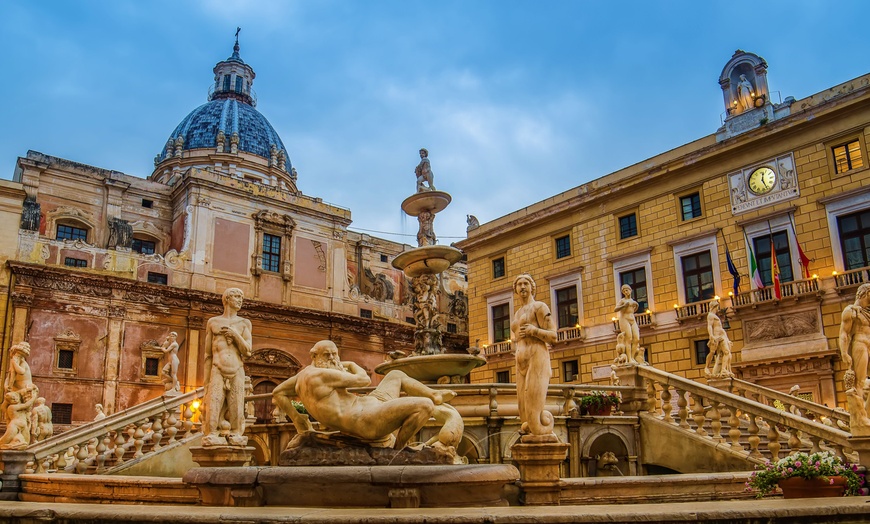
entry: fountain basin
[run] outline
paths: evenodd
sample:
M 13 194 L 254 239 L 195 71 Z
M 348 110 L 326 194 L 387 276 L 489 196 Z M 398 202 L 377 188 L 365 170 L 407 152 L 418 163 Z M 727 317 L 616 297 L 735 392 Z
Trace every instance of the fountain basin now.
M 486 359 L 481 356 L 466 354 L 446 354 L 425 355 L 405 357 L 380 364 L 375 368 L 375 372 L 384 375 L 395 369 L 403 371 L 409 376 L 422 382 L 435 383 L 442 377 L 465 376 L 477 367 L 486 364 Z
M 462 257 L 462 252 L 453 247 L 436 245 L 419 247 L 402 253 L 395 258 L 392 263 L 393 267 L 403 271 L 408 277 L 413 278 L 423 275 L 432 275 L 439 274 L 445 271 L 453 264 L 459 261 Z
M 437 191 L 425 191 L 416 193 L 406 198 L 403 202 L 401 206 L 404 212 L 411 216 L 417 216 L 423 211 L 428 211 L 434 214 L 439 212 L 446 208 L 453 198 L 447 192 Z

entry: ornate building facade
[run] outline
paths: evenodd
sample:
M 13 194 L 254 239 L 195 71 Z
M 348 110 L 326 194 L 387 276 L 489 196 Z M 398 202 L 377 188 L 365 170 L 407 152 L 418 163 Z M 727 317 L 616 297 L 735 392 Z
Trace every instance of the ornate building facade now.
M 622 284 L 630 284 L 639 307 L 636 317 L 648 361 L 664 370 L 703 380 L 708 337 L 706 317 L 709 300 L 721 296 L 723 322 L 733 345 L 732 369 L 738 377 L 783 391 L 799 384 L 800 394 L 822 404 L 844 406 L 843 365 L 839 362 L 837 339 L 842 308 L 853 301 L 856 287 L 870 278 L 870 174 L 866 142 L 870 133 L 870 74 L 802 99 L 773 100 L 767 84 L 767 63 L 755 54 L 737 51 L 725 66 L 719 79 L 725 106 L 723 126 L 714 133 L 470 230 L 467 239 L 457 244 L 468 255 L 470 340 L 480 339 L 490 363 L 474 372 L 473 382 L 512 382 L 515 375 L 510 326 L 514 300 L 511 285 L 516 274 L 528 271 L 537 279 L 538 299 L 547 302 L 559 327 L 559 341 L 551 348 L 553 379 L 565 383 L 604 383 L 616 353 L 616 305 Z M 735 288 L 729 258 L 741 282 Z
M 342 357 L 358 362 L 371 372 L 392 350 L 413 348 L 413 316 L 407 279 L 389 263 L 408 246 L 349 231 L 351 211 L 300 193 L 287 149 L 267 119 L 256 108 L 253 69 L 241 59 L 237 40 L 231 57 L 216 64 L 207 102 L 181 120 L 155 158 L 153 173 L 146 179 L 30 151 L 18 160 L 12 181 L 0 184 L 0 237 L 3 241 L 5 303 L 2 348 L 26 339 L 33 347 L 30 359 L 34 380 L 61 425 L 93 419 L 93 405 L 100 403 L 112 413 L 162 393 L 160 345 L 170 331 L 176 331 L 181 345 L 179 379 L 184 390 L 203 385 L 204 321 L 221 312 L 221 293 L 230 286 L 242 289 L 247 300 L 241 314 L 253 321 L 254 354 L 247 367 L 255 392 L 265 392 L 309 362 L 308 351 L 316 341 L 330 337 L 342 350 Z M 445 316 L 445 346 L 461 350 L 467 347 L 465 307 L 465 270 L 462 265 L 443 276 L 440 306 Z M 262 401 L 257 414 L 264 419 L 272 408 Z

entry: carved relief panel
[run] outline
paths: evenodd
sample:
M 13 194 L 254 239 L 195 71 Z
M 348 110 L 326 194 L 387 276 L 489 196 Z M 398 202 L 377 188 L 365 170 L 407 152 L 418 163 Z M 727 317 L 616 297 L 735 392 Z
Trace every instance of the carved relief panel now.
M 752 165 L 728 174 L 732 214 L 737 215 L 753 210 L 796 198 L 800 196 L 799 188 L 797 183 L 793 153 L 788 153 Z

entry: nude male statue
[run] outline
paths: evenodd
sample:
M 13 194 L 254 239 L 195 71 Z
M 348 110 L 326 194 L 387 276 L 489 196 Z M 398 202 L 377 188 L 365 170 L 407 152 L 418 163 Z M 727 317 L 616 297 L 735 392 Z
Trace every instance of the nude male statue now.
M 223 314 L 209 319 L 206 326 L 205 349 L 205 375 L 204 416 L 202 424 L 202 443 L 203 447 L 222 445 L 243 446 L 247 444 L 247 437 L 243 436 L 245 426 L 244 397 L 245 377 L 243 359 L 251 356 L 252 346 L 251 321 L 236 315 L 243 305 L 243 292 L 236 288 L 227 288 L 224 293 L 222 299 L 224 310 Z M 229 434 L 226 438 L 219 435 L 220 423 L 224 416 L 230 425 Z
M 402 449 L 432 416 L 443 425 L 440 434 L 428 442 L 444 448 L 454 447 L 460 440 L 464 426 L 460 414 L 447 403 L 457 394 L 448 390 L 434 390 L 397 370 L 390 371 L 372 393 L 362 396 L 349 392 L 346 388 L 370 386 L 371 381 L 365 370 L 353 362 L 339 360 L 338 348 L 331 340 L 319 341 L 311 350 L 312 363 L 274 389 L 273 398 L 277 406 L 290 416 L 300 434 L 310 433 L 313 429 L 306 415 L 298 413 L 291 403 L 290 396 L 298 396 L 309 413 L 317 420 L 329 428 L 368 441 L 382 441 L 396 431 L 393 449 Z
M 850 412 L 852 416 L 852 428 L 870 426 L 870 420 L 866 414 L 870 409 L 870 400 L 865 400 L 865 382 L 868 377 L 868 354 L 870 350 L 870 283 L 864 283 L 857 289 L 855 303 L 847 306 L 842 313 L 838 342 L 841 357 L 848 369 L 844 378 L 848 389 L 846 393 Z
M 421 160 L 417 167 L 415 168 L 416 180 L 416 191 L 419 192 L 436 190 L 434 183 L 434 174 L 432 173 L 431 166 L 428 156 L 428 150 L 422 147 L 419 152 Z M 424 186 L 424 182 L 428 183 L 428 187 Z

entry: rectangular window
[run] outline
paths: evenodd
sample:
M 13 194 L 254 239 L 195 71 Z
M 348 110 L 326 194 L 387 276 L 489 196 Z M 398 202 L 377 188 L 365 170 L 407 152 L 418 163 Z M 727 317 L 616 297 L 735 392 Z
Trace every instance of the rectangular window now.
M 556 251 L 556 258 L 558 259 L 567 257 L 571 255 L 571 250 L 570 235 L 566 235 L 555 239 Z
M 572 382 L 578 378 L 579 370 L 578 363 L 577 359 L 563 362 L 563 372 L 564 382 Z
M 863 167 L 863 162 L 860 143 L 857 139 L 853 141 L 839 146 L 832 147 L 835 167 L 835 173 L 842 173 L 846 171 Z
M 510 383 L 510 373 L 509 369 L 504 371 L 496 371 L 496 383 L 501 383 L 505 384 Z
M 510 318 L 509 303 L 497 305 L 492 307 L 492 312 L 493 330 L 494 338 L 493 343 L 497 343 L 510 339 Z
M 230 91 L 230 75 L 224 75 L 223 80 L 223 91 Z
M 241 94 L 243 89 L 243 81 L 242 77 L 237 76 L 235 80 L 235 92 Z
M 152 272 L 148 272 L 147 277 L 147 282 L 152 283 L 164 285 L 168 285 L 168 278 L 167 274 Z
M 457 333 L 457 325 L 454 323 L 447 323 L 447 333 Z
M 54 424 L 64 424 L 68 425 L 72 423 L 72 404 L 64 403 L 52 403 L 50 408 L 52 413 L 52 420 Z
M 86 260 L 69 257 L 65 257 L 64 265 L 70 267 L 87 267 L 87 262 Z
M 837 218 L 845 270 L 851 270 L 870 266 L 870 210 L 867 210 Z
M 159 360 L 160 359 L 156 358 L 149 357 L 145 359 L 145 376 L 157 376 L 159 373 Z
M 632 289 L 632 294 L 633 298 L 638 304 L 637 313 L 644 313 L 649 307 L 645 267 L 636 269 L 627 271 L 620 273 L 620 287 L 623 285 L 629 285 Z
M 578 322 L 578 313 L 577 288 L 576 284 L 556 290 L 556 308 L 558 316 L 558 328 L 562 328 L 575 327 Z
M 682 220 L 685 221 L 693 219 L 701 216 L 701 208 L 700 193 L 696 192 L 691 194 L 680 197 L 680 204 L 682 216 Z
M 711 299 L 715 296 L 714 283 L 710 251 L 702 251 L 704 252 L 681 257 L 681 261 L 683 273 L 684 285 L 686 296 L 686 303 L 693 303 L 706 300 Z
M 134 238 L 132 241 L 131 247 L 132 251 L 137 252 L 143 254 L 155 254 L 156 243 L 152 241 L 145 240 Z
M 281 237 L 269 234 L 264 234 L 263 237 L 262 260 L 262 269 L 266 271 L 279 272 L 280 268 Z
M 388 256 L 384 254 L 381 254 L 380 257 L 380 261 L 384 263 L 388 262 Z
M 368 319 L 372 319 L 373 318 L 373 314 L 372 310 L 364 309 L 360 309 L 360 317 Z
M 73 369 L 74 359 L 74 351 L 70 350 L 64 350 L 62 349 L 57 352 L 57 368 L 62 369 Z
M 765 235 L 753 238 L 753 246 L 758 267 L 763 282 L 765 286 L 769 286 L 773 284 L 771 269 L 771 235 Z M 784 231 L 773 233 L 774 245 L 778 264 L 780 272 L 780 282 L 790 282 L 794 280 L 794 277 L 791 264 L 791 258 L 788 240 L 788 233 Z
M 500 278 L 505 276 L 505 260 L 503 256 L 499 258 L 492 261 L 492 266 L 493 278 Z
M 80 240 L 87 241 L 87 230 L 85 229 L 67 225 L 58 224 L 57 229 L 56 239 L 61 240 Z
M 636 236 L 638 235 L 636 214 L 632 213 L 632 214 L 621 217 L 619 219 L 620 239 L 624 239 Z
M 695 364 L 699 366 L 705 365 L 707 357 L 709 353 L 708 339 L 703 339 L 701 340 L 696 340 L 693 342 L 694 348 L 695 360 Z
M 153 201 L 149 199 L 142 199 L 142 204 L 141 204 L 143 208 L 152 208 L 153 206 Z

